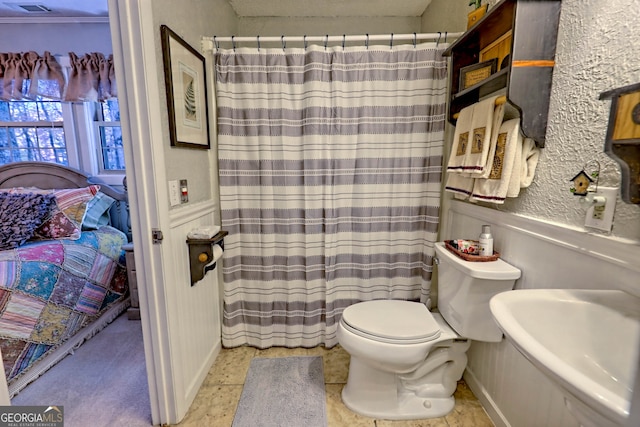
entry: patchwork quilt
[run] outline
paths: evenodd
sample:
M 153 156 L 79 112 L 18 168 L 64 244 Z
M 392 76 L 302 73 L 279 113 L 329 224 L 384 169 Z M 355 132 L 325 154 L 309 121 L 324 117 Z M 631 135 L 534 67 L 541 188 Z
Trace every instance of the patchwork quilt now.
M 126 236 L 115 228 L 105 226 L 93 231 L 84 231 L 78 240 L 61 239 L 30 242 L 15 249 L 0 251 L 0 347 L 9 384 L 35 362 L 54 350 L 81 329 L 95 320 L 112 305 L 124 299 L 128 293 L 123 246 L 127 241 Z

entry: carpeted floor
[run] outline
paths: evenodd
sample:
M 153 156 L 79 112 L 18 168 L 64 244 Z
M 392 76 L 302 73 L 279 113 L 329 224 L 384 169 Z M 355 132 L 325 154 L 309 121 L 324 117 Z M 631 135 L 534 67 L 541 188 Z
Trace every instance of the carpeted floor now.
M 252 360 L 249 369 L 233 422 L 232 427 L 279 427 L 288 426 L 327 427 L 323 365 L 322 356 L 303 356 L 301 357 L 267 358 L 256 358 Z
M 55 405 L 64 407 L 64 427 L 100 427 L 125 426 L 134 427 L 151 426 L 151 417 L 141 325 L 140 320 L 129 320 L 125 313 L 83 345 L 72 355 L 68 356 L 12 399 L 12 405 Z

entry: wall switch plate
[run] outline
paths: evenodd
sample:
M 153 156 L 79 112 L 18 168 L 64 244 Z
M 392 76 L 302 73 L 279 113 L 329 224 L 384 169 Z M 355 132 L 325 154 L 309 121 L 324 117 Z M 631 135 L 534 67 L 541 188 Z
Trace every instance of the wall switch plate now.
M 603 206 L 590 206 L 587 210 L 585 221 L 585 226 L 588 227 L 610 232 L 612 227 L 615 208 L 619 189 L 618 188 L 602 187 L 599 186 L 593 196 L 603 196 L 606 200 Z
M 180 204 L 181 202 L 180 186 L 178 181 L 176 180 L 171 180 L 173 181 L 169 181 L 169 194 L 170 206 L 176 206 Z

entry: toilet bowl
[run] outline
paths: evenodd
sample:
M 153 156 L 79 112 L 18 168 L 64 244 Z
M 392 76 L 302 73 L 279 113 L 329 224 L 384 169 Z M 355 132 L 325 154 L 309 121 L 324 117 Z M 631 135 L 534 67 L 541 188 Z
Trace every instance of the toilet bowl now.
M 495 294 L 512 289 L 516 279 L 520 276 L 520 270 L 500 260 L 489 262 L 470 262 L 462 260 L 447 250 L 442 242 L 437 244 L 439 290 L 438 303 L 440 313 L 431 313 L 423 303 L 394 300 L 378 300 L 356 303 L 344 309 L 337 331 L 338 342 L 351 356 L 348 379 L 342 393 L 343 403 L 352 411 L 370 417 L 394 420 L 442 417 L 451 411 L 455 404 L 453 394 L 466 366 L 467 360 L 466 352 L 473 340 L 494 342 L 502 340 L 502 334 L 493 321 L 489 308 L 489 300 Z

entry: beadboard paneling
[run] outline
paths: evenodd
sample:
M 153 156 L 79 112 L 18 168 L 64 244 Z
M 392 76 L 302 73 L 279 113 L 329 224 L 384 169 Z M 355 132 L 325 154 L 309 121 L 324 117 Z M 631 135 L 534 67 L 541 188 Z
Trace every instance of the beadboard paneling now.
M 171 246 L 173 269 L 173 278 L 167 280 L 167 286 L 171 291 L 168 299 L 169 311 L 175 320 L 170 326 L 179 330 L 171 336 L 179 336 L 179 341 L 171 343 L 172 352 L 176 357 L 174 363 L 177 389 L 183 392 L 186 402 L 192 402 L 221 348 L 221 328 L 219 306 L 218 276 L 215 270 L 208 272 L 202 280 L 191 286 L 187 244 L 186 239 L 188 232 L 197 227 L 215 225 L 215 203 L 206 202 L 171 211 L 170 218 L 170 237 L 167 241 L 184 243 Z
M 441 240 L 452 238 L 477 238 L 483 224 L 491 224 L 495 250 L 499 251 L 503 259 L 522 270 L 522 277 L 516 282 L 515 289 L 560 288 L 621 289 L 634 294 L 640 293 L 640 284 L 637 279 L 639 265 L 631 260 L 640 259 L 640 250 L 637 246 L 540 221 L 519 216 L 463 202 L 452 200 L 441 236 Z M 507 341 L 497 343 L 473 342 L 468 354 L 469 359 L 464 378 L 483 405 L 496 426 L 527 427 L 579 427 L 578 423 L 564 405 L 564 398 L 559 388 L 543 375 Z

